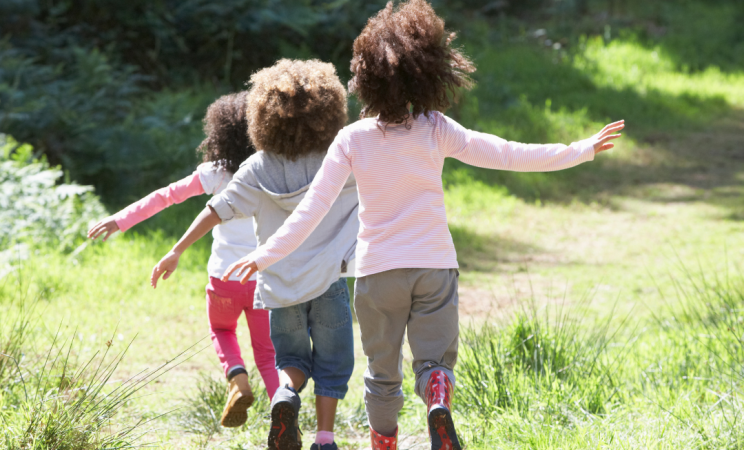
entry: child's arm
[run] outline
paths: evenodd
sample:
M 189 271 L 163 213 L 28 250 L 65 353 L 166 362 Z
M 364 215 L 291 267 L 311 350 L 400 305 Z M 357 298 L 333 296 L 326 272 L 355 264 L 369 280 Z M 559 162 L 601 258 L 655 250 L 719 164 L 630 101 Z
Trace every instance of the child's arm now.
M 207 206 L 197 217 L 186 232 L 169 253 L 161 259 L 159 263 L 154 266 L 151 276 L 151 284 L 155 289 L 161 275 L 163 275 L 163 280 L 167 279 L 177 268 L 180 256 L 184 251 L 209 232 L 217 225 L 221 223 L 221 219 L 211 207 Z
M 608 142 L 621 136 L 616 133 L 624 128 L 624 121 L 615 122 L 604 127 L 602 131 L 591 137 L 568 146 L 561 144 L 525 144 L 507 141 L 496 136 L 466 129 L 446 116 L 439 130 L 446 156 L 455 158 L 470 165 L 493 169 L 529 172 L 540 172 L 562 170 L 593 159 L 595 154 L 612 148 L 615 144 Z
M 340 133 L 331 146 L 305 197 L 290 216 L 266 243 L 250 254 L 231 265 L 223 275 L 222 280 L 227 281 L 232 273 L 236 271 L 239 277 L 243 273 L 240 282 L 244 285 L 256 271 L 264 269 L 280 260 L 291 253 L 304 242 L 315 229 L 329 210 L 343 188 L 351 172 L 351 164 L 344 150 L 346 146 L 344 138 Z
M 180 203 L 191 197 L 205 193 L 198 173 L 196 172 L 183 179 L 173 183 L 152 193 L 115 214 L 100 221 L 88 231 L 88 238 L 95 239 L 105 233 L 103 241 L 107 240 L 110 235 L 119 230 L 123 232 L 175 203 Z

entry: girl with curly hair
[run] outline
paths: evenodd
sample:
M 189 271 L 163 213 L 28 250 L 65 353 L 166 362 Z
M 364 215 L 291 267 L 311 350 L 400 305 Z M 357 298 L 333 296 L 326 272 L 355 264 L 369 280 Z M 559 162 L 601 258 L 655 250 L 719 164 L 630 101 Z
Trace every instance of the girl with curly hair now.
M 269 336 L 269 320 L 267 311 L 253 307 L 254 290 L 256 286 L 255 277 L 246 283 L 237 281 L 237 277 L 221 280 L 221 275 L 228 266 L 257 246 L 252 220 L 245 219 L 214 227 L 212 250 L 207 267 L 209 282 L 206 287 L 207 314 L 212 341 L 228 381 L 228 400 L 221 417 L 221 424 L 226 427 L 238 427 L 248 419 L 246 411 L 254 399 L 236 335 L 237 321 L 244 312 L 249 327 L 254 358 L 268 393 L 271 398 L 279 386 L 278 374 L 274 368 L 274 349 Z M 93 226 L 87 236 L 94 239 L 102 235 L 104 241 L 113 233 L 119 230 L 123 232 L 175 203 L 180 203 L 191 197 L 203 194 L 216 195 L 224 191 L 240 164 L 255 152 L 247 133 L 246 91 L 220 97 L 208 107 L 204 122 L 205 138 L 196 151 L 202 154 L 203 161 L 193 174 L 154 192 Z M 170 277 L 168 272 L 163 279 Z
M 354 178 L 347 176 L 336 191 L 338 199 L 295 253 L 258 274 L 255 307 L 269 309 L 271 339 L 276 350 L 276 367 L 280 372 L 281 385 L 271 402 L 271 426 L 268 439 L 268 449 L 300 450 L 301 442 L 297 419 L 301 403 L 299 394 L 312 377 L 316 397 L 317 431 L 312 450 L 337 450 L 333 433 L 337 401 L 345 397 L 354 362 L 352 324 L 349 293 L 345 277 L 353 268 L 358 227 L 358 196 Z M 284 59 L 252 76 L 247 102 L 250 138 L 259 151 L 245 161 L 224 191 L 212 198 L 186 234 L 155 268 L 152 277 L 154 284 L 161 273 L 173 272 L 184 248 L 218 224 L 229 224 L 249 218 L 255 220 L 258 241 L 263 244 L 278 230 L 306 195 L 323 162 L 330 144 L 347 121 L 347 95 L 332 65 L 315 60 L 301 61 Z
M 541 145 L 510 142 L 492 135 L 469 130 L 440 112 L 449 106 L 448 93 L 474 85 L 469 76 L 475 69 L 473 63 L 451 45 L 455 35 L 445 31 L 444 23 L 426 0 L 408 0 L 395 8 L 392 2 L 369 21 L 354 43 L 350 89 L 363 102 L 362 119 L 342 129 L 332 144 L 305 198 L 275 235 L 251 254 L 229 268 L 224 277 L 236 271 L 246 279 L 257 271 L 266 271 L 299 247 L 326 215 L 351 173 L 356 177 L 360 201 L 355 293 L 355 307 L 368 366 L 364 376 L 366 405 L 373 449 L 395 450 L 397 446 L 397 416 L 403 405 L 401 348 L 405 332 L 414 358 L 415 390 L 427 405 L 427 420 L 432 450 L 461 449 L 450 411 L 455 379 L 453 371 L 458 352 L 458 261 L 447 223 L 442 182 L 444 158 L 454 158 L 474 166 L 511 171 L 556 171 L 593 160 L 596 153 L 610 149 L 624 125 L 622 121 L 608 125 L 596 135 L 574 143 Z

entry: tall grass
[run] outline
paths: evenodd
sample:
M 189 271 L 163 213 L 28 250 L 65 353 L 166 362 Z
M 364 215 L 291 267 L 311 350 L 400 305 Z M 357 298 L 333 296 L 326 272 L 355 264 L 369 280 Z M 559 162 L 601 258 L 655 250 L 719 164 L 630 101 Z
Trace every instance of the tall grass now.
M 197 437 L 199 447 L 206 448 L 210 440 L 216 435 L 224 433 L 231 434 L 240 433 L 252 429 L 268 427 L 269 411 L 269 399 L 266 390 L 262 388 L 258 374 L 254 368 L 250 368 L 248 376 L 255 395 L 255 400 L 248 412 L 248 418 L 245 424 L 237 430 L 223 428 L 220 424 L 221 415 L 227 400 L 227 384 L 224 378 L 217 379 L 207 372 L 200 373 L 196 385 L 196 392 L 192 393 L 182 399 L 183 405 L 178 415 L 178 421 L 181 428 Z M 256 436 L 260 440 L 261 436 Z
M 81 358 L 80 345 L 75 338 L 77 329 L 65 338 L 61 324 L 43 351 L 36 350 L 34 335 L 40 317 L 35 311 L 36 301 L 29 301 L 22 286 L 19 282 L 13 298 L 0 298 L 5 307 L 0 329 L 0 418 L 3 427 L 0 437 L 6 449 L 40 450 L 63 449 L 78 450 L 135 448 L 147 445 L 141 439 L 148 431 L 148 425 L 156 418 L 128 417 L 124 411 L 142 389 L 186 359 L 190 348 L 154 369 L 141 371 L 121 379 L 115 377 L 129 348 L 129 344 L 115 355 L 111 353 L 117 330 L 101 349 L 88 358 Z M 4 289 L 1 296 L 6 297 L 9 291 Z
M 571 415 L 603 414 L 610 408 L 610 404 L 620 393 L 616 380 L 619 369 L 618 358 L 609 356 L 607 349 L 618 329 L 610 327 L 610 320 L 590 326 L 586 325 L 586 317 L 569 315 L 567 307 L 561 305 L 539 309 L 532 303 L 516 315 L 508 326 L 488 324 L 479 329 L 469 328 L 463 333 L 458 372 L 459 387 L 457 402 L 471 410 L 475 407 L 484 416 L 492 416 L 509 409 L 523 417 L 528 417 L 538 408 L 551 415 L 554 420 L 568 423 Z
M 744 331 L 744 285 L 741 278 L 711 278 L 687 273 L 677 279 L 677 292 L 669 308 L 658 312 L 648 321 L 605 321 L 595 325 L 574 309 L 560 307 L 524 308 L 507 327 L 488 324 L 481 329 L 468 329 L 463 332 L 457 372 L 458 388 L 455 403 L 464 435 L 472 448 L 692 448 L 697 449 L 744 448 L 744 355 L 741 342 Z

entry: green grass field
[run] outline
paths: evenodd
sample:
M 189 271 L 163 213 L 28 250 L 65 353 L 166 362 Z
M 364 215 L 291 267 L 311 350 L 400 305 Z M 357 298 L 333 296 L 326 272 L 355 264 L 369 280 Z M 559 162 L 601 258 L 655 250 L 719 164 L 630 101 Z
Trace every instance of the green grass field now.
M 444 175 L 448 216 L 461 267 L 460 307 L 462 331 L 455 410 L 458 429 L 468 449 L 735 449 L 744 448 L 744 317 L 744 279 L 740 276 L 744 237 L 744 71 L 707 65 L 692 71 L 667 44 L 649 45 L 629 36 L 606 43 L 600 38 L 582 38 L 572 51 L 528 43 L 492 44 L 476 23 L 463 43 L 478 65 L 476 90 L 465 95 L 450 114 L 467 126 L 512 140 L 568 142 L 591 135 L 611 120 L 626 119 L 627 129 L 617 148 L 578 168 L 551 174 L 523 174 L 481 170 L 448 160 Z M 159 448 L 263 448 L 268 429 L 268 400 L 260 396 L 245 427 L 227 431 L 217 425 L 224 395 L 220 367 L 209 342 L 204 297 L 209 241 L 201 242 L 186 253 L 176 274 L 154 290 L 149 286 L 150 269 L 175 241 L 207 199 L 194 199 L 106 243 L 88 243 L 72 252 L 41 244 L 2 252 L 0 340 L 11 356 L 0 357 L 0 443 L 11 449 L 124 448 L 127 442 Z M 336 432 L 341 448 L 368 448 L 368 431 L 362 401 L 364 360 L 357 332 L 355 370 L 348 397 L 340 404 Z M 404 389 L 408 401 L 400 416 L 401 449 L 427 448 L 423 403 L 414 395 L 409 364 Z M 69 415 L 73 404 L 102 405 L 93 401 L 127 385 L 127 380 L 163 364 L 170 370 L 121 399 L 109 414 Z M 88 361 L 108 360 L 127 349 L 111 377 L 92 378 Z M 306 448 L 314 438 L 313 400 L 305 394 L 301 424 Z M 72 423 L 69 447 L 48 440 L 54 427 Z M 247 327 L 238 328 L 247 359 L 251 359 Z M 132 434 L 100 444 L 136 423 L 142 423 Z M 90 386 L 101 386 L 97 398 Z

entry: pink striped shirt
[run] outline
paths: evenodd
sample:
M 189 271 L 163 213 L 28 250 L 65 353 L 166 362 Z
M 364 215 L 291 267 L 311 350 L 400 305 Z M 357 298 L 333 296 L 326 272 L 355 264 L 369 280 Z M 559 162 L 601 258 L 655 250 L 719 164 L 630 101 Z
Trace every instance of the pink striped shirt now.
M 375 118 L 363 119 L 341 130 L 332 144 L 320 170 L 313 181 L 306 196 L 280 229 L 251 255 L 260 271 L 287 256 L 305 240 L 320 222 L 338 195 L 350 173 L 354 173 L 358 186 L 360 227 L 356 252 L 356 276 L 361 277 L 397 268 L 458 268 L 456 253 L 447 223 L 441 174 L 445 157 L 452 157 L 471 165 L 494 169 L 517 171 L 554 171 L 571 167 L 594 158 L 593 144 L 587 140 L 571 144 L 525 144 L 510 142 L 495 136 L 466 129 L 441 113 L 435 112 L 428 118 L 422 115 L 411 123 L 410 129 L 402 125 L 388 125 L 383 132 Z

